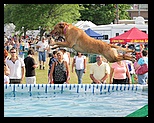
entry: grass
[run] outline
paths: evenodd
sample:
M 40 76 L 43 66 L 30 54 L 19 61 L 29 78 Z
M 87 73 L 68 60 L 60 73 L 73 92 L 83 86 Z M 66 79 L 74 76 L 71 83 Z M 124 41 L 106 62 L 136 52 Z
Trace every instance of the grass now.
M 41 70 L 38 68 L 36 68 L 36 83 L 39 84 L 47 84 L 48 82 L 48 76 L 47 78 L 48 74 L 48 66 L 49 58 L 48 56 L 45 66 L 45 70 Z M 90 84 L 92 82 L 90 78 L 90 67 L 92 63 L 88 63 L 88 56 L 87 59 L 87 67 L 86 72 L 83 76 L 82 83 L 85 84 Z M 70 68 L 69 67 L 70 73 L 70 78 L 69 83 L 72 84 L 76 84 L 78 83 L 77 76 L 74 70 L 73 74 L 71 71 L 71 68 L 73 57 L 71 57 L 71 65 L 69 66 Z M 38 55 L 36 52 L 34 57 L 35 61 L 37 61 L 38 64 Z M 24 78 L 23 84 L 24 84 L 26 83 Z

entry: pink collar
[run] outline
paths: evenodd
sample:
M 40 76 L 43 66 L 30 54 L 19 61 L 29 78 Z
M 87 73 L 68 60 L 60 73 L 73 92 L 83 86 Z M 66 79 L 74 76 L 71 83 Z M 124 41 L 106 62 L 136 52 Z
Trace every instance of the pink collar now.
M 64 34 L 66 34 L 66 29 L 68 28 L 67 24 L 64 29 Z

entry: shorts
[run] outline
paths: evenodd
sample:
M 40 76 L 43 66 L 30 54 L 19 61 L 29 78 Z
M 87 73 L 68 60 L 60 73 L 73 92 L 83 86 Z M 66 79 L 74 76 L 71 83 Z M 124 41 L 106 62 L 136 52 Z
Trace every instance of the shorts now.
M 44 61 L 45 63 L 46 59 L 46 51 L 42 52 L 39 51 L 39 61 Z
M 64 84 L 65 82 L 66 81 L 61 82 L 63 81 L 54 81 L 54 84 Z
M 36 84 L 36 76 L 31 76 L 33 77 L 25 77 L 26 81 L 26 84 Z

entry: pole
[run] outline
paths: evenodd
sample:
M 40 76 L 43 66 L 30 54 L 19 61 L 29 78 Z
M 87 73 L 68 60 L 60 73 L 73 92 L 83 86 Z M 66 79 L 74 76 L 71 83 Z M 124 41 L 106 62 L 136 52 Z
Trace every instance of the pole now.
M 117 25 L 119 22 L 119 17 L 118 8 L 118 4 L 116 4 L 116 11 L 117 11 L 116 15 Z
M 39 26 L 40 36 L 40 41 L 41 39 L 41 26 Z
M 140 16 L 140 4 L 138 4 L 138 16 Z

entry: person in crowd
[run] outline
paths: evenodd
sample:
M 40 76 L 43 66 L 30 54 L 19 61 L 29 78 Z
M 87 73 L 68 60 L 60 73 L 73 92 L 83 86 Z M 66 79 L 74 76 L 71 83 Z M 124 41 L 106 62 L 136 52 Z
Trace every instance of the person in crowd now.
M 71 53 L 67 52 L 67 48 L 64 47 L 63 49 L 63 47 L 59 49 L 61 50 L 59 51 L 63 52 L 63 56 L 64 60 L 68 63 L 69 66 L 70 64 L 70 54 Z
M 63 53 L 60 51 L 58 51 L 57 54 L 57 61 L 53 63 L 53 64 L 50 71 L 50 80 L 51 84 L 62 84 L 67 83 L 68 85 L 69 81 L 68 83 L 70 76 L 69 68 L 67 63 L 63 58 Z
M 25 45 L 24 38 L 21 42 L 22 47 L 22 51 L 25 51 Z
M 138 62 L 139 58 L 142 58 L 142 52 L 144 48 L 144 45 L 140 44 L 136 44 L 135 47 L 135 56 Z
M 147 56 L 148 54 L 146 50 L 143 50 L 142 53 L 142 57 L 136 62 L 140 65 L 143 65 L 145 62 L 148 66 L 148 57 Z M 142 84 L 143 85 L 147 84 L 148 78 L 148 72 L 146 73 L 141 75 L 137 74 L 138 80 L 138 84 Z M 136 64 L 135 64 L 134 65 L 136 71 L 138 67 Z
M 8 52 L 10 49 L 10 45 L 8 40 L 5 44 L 5 48 Z
M 110 72 L 110 81 L 109 79 L 110 84 L 131 84 L 131 79 L 128 66 L 125 61 L 120 61 L 112 63 L 110 69 L 111 67 Z M 128 76 L 128 80 L 127 78 Z
M 75 70 L 78 80 L 78 84 L 82 84 L 82 79 L 83 75 L 86 71 L 86 56 L 79 52 L 78 51 L 76 56 L 74 56 L 72 64 L 72 74 L 74 71 L 73 67 L 74 68 L 75 66 Z
M 53 64 L 53 63 L 57 61 L 57 51 L 53 51 L 53 53 L 49 61 L 48 67 L 49 65 L 48 76 L 48 83 L 51 83 L 50 80 L 50 71 Z M 55 82 L 51 82 L 53 83 Z
M 24 78 L 25 72 L 25 65 L 23 59 L 17 56 L 17 52 L 16 47 L 15 49 L 14 47 L 10 49 L 11 56 L 10 58 L 6 60 L 6 64 L 7 64 L 10 70 L 10 74 L 8 75 L 10 79 L 10 84 L 21 84 Z
M 125 62 L 128 66 L 128 68 L 130 75 L 131 81 L 132 79 L 132 78 L 135 73 L 134 65 L 132 61 L 128 60 L 124 60 Z M 128 75 L 127 77 L 127 81 L 130 81 L 128 79 Z
M 25 45 L 25 50 L 28 51 L 29 49 L 29 45 L 28 40 L 26 40 Z
M 45 69 L 45 65 L 46 59 L 47 51 L 49 48 L 48 42 L 45 41 L 45 37 L 43 36 L 42 35 L 41 41 L 39 41 L 36 45 L 36 47 L 38 48 L 39 56 L 39 60 L 40 68 L 41 70 L 43 65 L 43 71 Z M 41 63 L 42 61 L 43 63 L 44 64 Z
M 4 84 L 9 84 L 9 79 L 8 75 L 10 74 L 10 70 L 7 65 L 6 62 L 6 60 L 8 56 L 8 52 L 5 48 L 4 51 Z
M 145 49 L 148 53 L 148 44 L 145 44 L 144 47 L 144 51 Z
M 93 64 L 90 68 L 90 77 L 92 81 L 92 84 L 102 84 L 106 83 L 106 81 L 110 73 L 110 67 L 108 63 L 104 62 L 102 56 L 101 55 L 97 55 L 96 58 L 96 63 Z
M 38 66 L 38 65 L 35 61 L 33 57 L 34 55 L 34 51 L 32 48 L 28 50 L 28 54 L 26 58 L 24 59 L 25 67 L 25 76 L 26 84 L 36 84 L 36 79 L 35 68 L 39 67 Z
M 6 69 L 6 64 L 4 64 L 4 84 L 9 84 L 10 80 L 9 82 L 9 77 L 5 74 L 7 70 Z
M 4 74 L 7 76 L 10 74 L 10 68 L 9 70 L 7 63 L 6 65 L 6 61 L 8 58 L 8 52 L 5 48 L 4 50 L 4 60 L 5 72 Z

